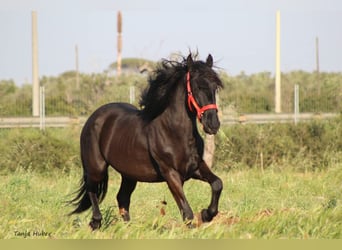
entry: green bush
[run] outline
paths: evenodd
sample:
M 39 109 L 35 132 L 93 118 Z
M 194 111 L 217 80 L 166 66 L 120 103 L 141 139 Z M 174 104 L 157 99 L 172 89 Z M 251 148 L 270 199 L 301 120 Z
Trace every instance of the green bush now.
M 235 168 L 259 168 L 263 170 L 267 168 L 280 169 L 292 169 L 296 171 L 314 171 L 326 169 L 342 161 L 342 117 L 332 120 L 305 122 L 297 124 L 267 124 L 261 125 L 251 124 L 228 126 L 223 126 L 215 139 L 216 145 L 214 168 L 218 168 L 225 171 Z M 50 128 L 43 132 L 36 129 L 0 129 L 0 172 L 11 172 L 21 169 L 44 173 L 68 171 L 72 168 L 81 169 L 81 164 L 79 154 L 79 139 L 80 127 L 62 129 L 54 129 Z
M 216 140 L 216 150 L 215 155 L 218 168 L 228 169 L 242 166 L 266 168 L 270 167 L 285 168 L 293 168 L 300 171 L 315 170 L 325 169 L 335 162 L 342 160 L 342 138 L 341 140 L 342 131 L 341 118 L 329 121 L 314 121 L 306 123 L 292 124 L 270 124 L 262 125 L 250 124 L 229 126 L 223 127 Z
M 42 132 L 37 129 L 11 129 L 7 130 L 1 130 L 0 133 L 2 138 L 0 146 L 2 153 L 0 157 L 0 165 L 2 171 L 11 172 L 21 169 L 45 173 L 55 170 L 62 171 L 68 171 L 76 165 L 80 166 L 78 140 L 78 138 L 65 130 L 59 129 L 58 130 L 50 129 L 46 132 Z

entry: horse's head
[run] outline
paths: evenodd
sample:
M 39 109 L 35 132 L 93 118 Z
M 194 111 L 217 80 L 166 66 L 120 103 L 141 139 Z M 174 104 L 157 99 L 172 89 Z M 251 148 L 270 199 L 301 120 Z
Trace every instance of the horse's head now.
M 188 107 L 191 112 L 195 112 L 199 120 L 202 124 L 205 132 L 209 134 L 216 134 L 220 126 L 220 122 L 218 116 L 218 111 L 216 103 L 216 93 L 219 87 L 223 87 L 222 83 L 216 73 L 212 68 L 213 64 L 213 59 L 211 55 L 207 56 L 206 62 L 198 61 L 193 61 L 191 54 L 187 57 L 187 66 L 188 72 L 186 77 L 187 81 L 187 88 L 188 100 L 187 98 Z

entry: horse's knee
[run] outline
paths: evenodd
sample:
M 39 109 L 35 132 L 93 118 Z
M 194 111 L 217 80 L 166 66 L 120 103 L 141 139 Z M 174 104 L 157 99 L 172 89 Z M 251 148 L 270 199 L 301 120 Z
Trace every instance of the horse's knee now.
M 220 193 L 222 191 L 223 187 L 223 183 L 221 179 L 219 178 L 216 179 L 216 180 L 211 183 L 211 185 L 213 192 L 218 193 Z

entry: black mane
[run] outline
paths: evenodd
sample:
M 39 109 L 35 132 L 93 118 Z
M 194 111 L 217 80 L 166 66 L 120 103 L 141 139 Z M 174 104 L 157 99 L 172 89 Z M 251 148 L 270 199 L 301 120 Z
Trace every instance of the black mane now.
M 187 69 L 186 63 L 186 59 L 185 58 L 180 62 L 167 60 L 165 59 L 158 65 L 156 69 L 149 77 L 148 82 L 148 86 L 143 92 L 139 103 L 142 108 L 141 112 L 143 116 L 149 119 L 153 119 L 157 116 L 163 112 L 168 105 L 173 93 L 176 88 L 179 81 L 181 77 L 184 77 Z
M 178 83 L 180 82 L 184 82 L 184 93 L 186 90 L 185 75 L 189 70 L 191 74 L 191 78 L 195 83 L 195 80 L 204 76 L 211 79 L 217 84 L 219 88 L 223 87 L 222 83 L 215 72 L 207 66 L 209 65 L 202 61 L 192 61 L 190 69 L 186 58 L 182 56 L 182 62 L 174 61 L 163 59 L 154 72 L 149 76 L 147 88 L 143 92 L 139 103 L 141 107 L 141 114 L 143 119 L 152 120 L 163 112 L 168 107 L 169 103 L 172 98 Z M 193 55 L 190 54 L 189 57 L 197 57 L 197 54 Z

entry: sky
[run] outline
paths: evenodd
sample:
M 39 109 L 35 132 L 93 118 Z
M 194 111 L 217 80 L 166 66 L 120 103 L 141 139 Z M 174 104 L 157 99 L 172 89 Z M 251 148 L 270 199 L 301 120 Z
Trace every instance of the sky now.
M 31 10 L 37 11 L 38 19 L 38 42 L 39 76 L 57 76 L 66 71 L 75 70 L 75 46 L 77 45 L 79 53 L 79 68 L 82 73 L 104 72 L 112 62 L 116 61 L 117 51 L 117 12 L 121 10 L 123 19 L 123 47 L 122 54 L 123 58 L 138 57 L 157 61 L 163 58 L 167 58 L 173 53 L 188 54 L 189 50 L 198 51 L 201 59 L 205 60 L 209 53 L 213 55 L 216 66 L 232 75 L 237 75 L 243 71 L 248 74 L 266 71 L 275 73 L 275 22 L 277 9 L 281 14 L 281 71 L 286 72 L 297 70 L 314 71 L 316 67 L 315 40 L 319 38 L 320 71 L 342 72 L 342 1 L 338 0 L 175 0 L 169 1 L 151 0 L 25 0 L 0 0 L 0 80 L 12 79 L 19 85 L 32 82 Z

